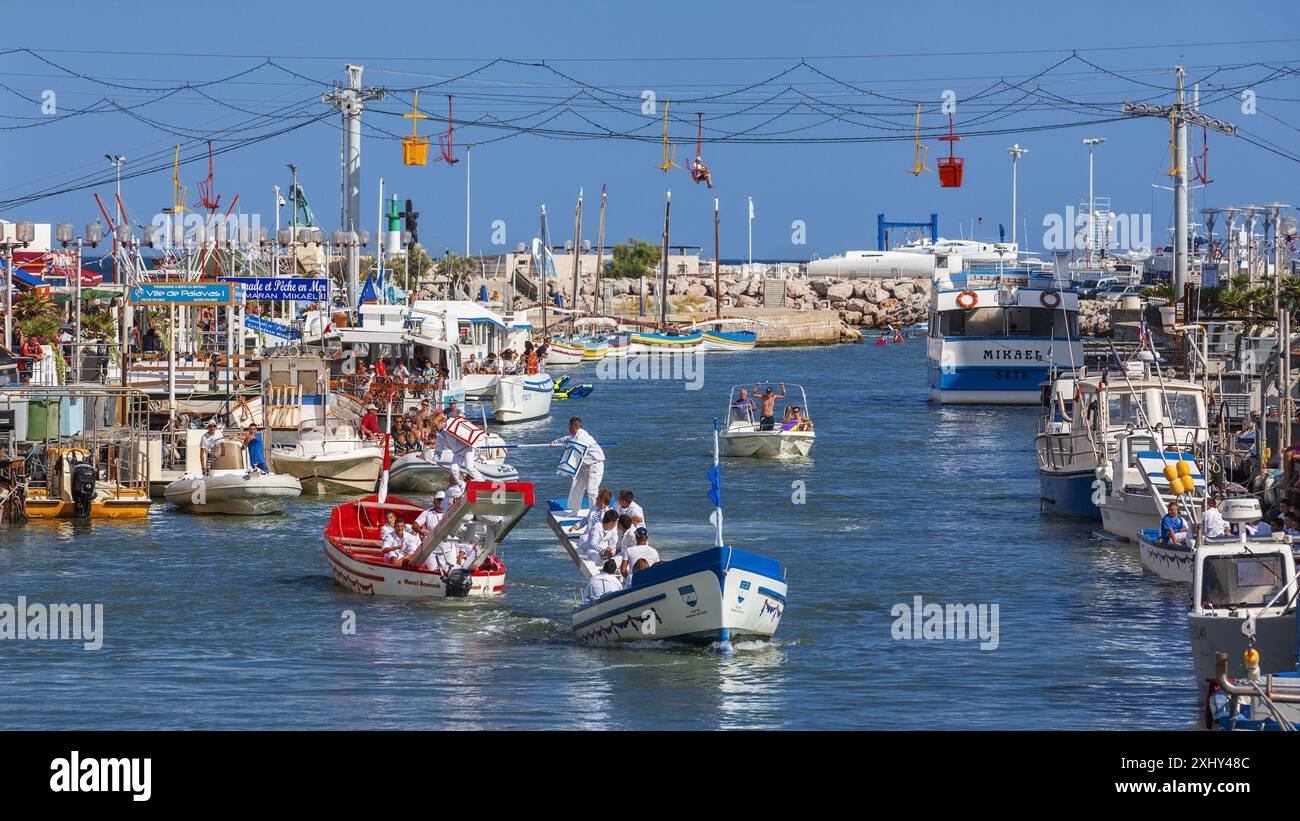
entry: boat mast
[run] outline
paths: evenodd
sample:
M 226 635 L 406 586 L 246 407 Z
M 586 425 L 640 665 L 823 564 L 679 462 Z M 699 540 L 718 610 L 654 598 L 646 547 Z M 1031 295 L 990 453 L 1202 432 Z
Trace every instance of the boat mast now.
M 540 221 L 541 245 L 541 252 L 537 260 L 538 272 L 538 291 L 542 314 L 542 335 L 544 341 L 547 336 L 548 328 L 547 308 L 546 267 L 546 260 L 548 252 L 546 208 L 542 203 Z
M 593 299 L 593 306 L 597 314 L 603 313 L 604 307 L 602 293 L 603 251 L 603 243 L 605 224 L 606 200 L 606 186 L 602 184 L 602 191 L 598 238 L 598 252 L 595 277 L 595 293 Z
M 715 262 L 714 266 L 715 280 L 715 318 L 721 319 L 720 267 L 720 239 L 719 216 L 719 201 L 716 196 L 714 200 L 715 212 Z
M 573 298 L 570 306 L 571 312 L 570 317 L 569 336 L 573 336 L 575 332 L 576 321 L 579 299 L 580 264 L 582 215 L 583 209 L 583 192 L 580 187 L 575 214 L 575 232 L 572 257 L 573 267 Z
M 671 189 L 666 192 L 661 269 L 661 283 L 659 295 L 660 309 L 660 332 L 667 335 L 667 297 L 668 283 L 670 223 Z

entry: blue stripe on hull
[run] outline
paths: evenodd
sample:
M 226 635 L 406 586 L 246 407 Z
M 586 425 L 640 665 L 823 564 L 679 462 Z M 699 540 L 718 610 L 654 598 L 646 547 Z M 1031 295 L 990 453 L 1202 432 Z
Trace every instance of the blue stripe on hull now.
M 1009 363 L 1001 366 L 954 366 L 946 371 L 935 364 L 929 365 L 929 386 L 946 392 L 961 391 L 1039 391 L 1040 386 L 1047 380 L 1049 367 L 1045 365 L 1017 365 Z
M 1097 505 L 1092 502 L 1094 474 L 1090 473 L 1064 475 L 1048 473 L 1040 470 L 1038 474 L 1041 497 L 1044 503 L 1044 509 L 1060 515 L 1100 521 L 1101 513 Z

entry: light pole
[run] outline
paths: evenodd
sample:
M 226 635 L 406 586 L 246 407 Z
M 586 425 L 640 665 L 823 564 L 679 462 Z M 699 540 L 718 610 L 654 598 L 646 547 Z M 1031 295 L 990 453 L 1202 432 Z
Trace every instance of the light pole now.
M 115 167 L 115 191 L 119 207 L 120 220 L 124 222 L 126 218 L 122 208 L 120 197 L 120 187 L 121 169 L 123 164 L 127 159 L 124 155 L 116 154 L 104 154 L 105 158 Z
M 1085 266 L 1092 266 L 1091 249 L 1094 232 L 1094 225 L 1095 215 L 1094 206 L 1093 171 L 1094 167 L 1093 152 L 1094 146 L 1104 143 L 1104 138 L 1085 138 L 1082 143 L 1088 147 L 1089 161 L 1089 183 L 1088 216 L 1087 224 L 1088 228 L 1088 235 L 1086 241 L 1086 249 Z
M 4 344 L 6 349 L 13 351 L 13 306 L 12 301 L 13 279 L 13 248 L 18 247 L 25 247 L 35 239 L 34 223 L 24 220 L 14 224 L 13 235 L 4 237 L 3 246 L 6 264 L 5 269 L 5 289 L 4 304 L 5 308 L 4 325 Z
M 75 242 L 77 249 L 77 254 L 74 272 L 75 279 L 74 300 L 72 366 L 76 383 L 82 381 L 82 311 L 81 306 L 83 251 L 84 244 L 96 247 L 103 238 L 103 227 L 97 220 L 87 224 L 82 237 L 75 237 L 75 226 L 69 222 L 59 223 L 56 227 L 56 238 L 65 250 Z
M 1029 152 L 1029 149 L 1020 147 L 1018 143 L 1008 149 L 1012 159 L 1012 243 L 1016 244 L 1017 240 L 1017 190 L 1018 186 L 1017 173 L 1017 164 L 1020 157 Z

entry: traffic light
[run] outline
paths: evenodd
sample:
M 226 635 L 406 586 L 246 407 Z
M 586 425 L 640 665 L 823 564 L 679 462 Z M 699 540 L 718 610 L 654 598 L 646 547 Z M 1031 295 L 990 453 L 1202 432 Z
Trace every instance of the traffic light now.
M 410 241 L 412 245 L 418 244 L 418 224 L 419 212 L 413 211 L 413 203 L 411 199 L 405 199 L 405 210 L 399 215 L 404 219 L 405 230 L 410 234 Z

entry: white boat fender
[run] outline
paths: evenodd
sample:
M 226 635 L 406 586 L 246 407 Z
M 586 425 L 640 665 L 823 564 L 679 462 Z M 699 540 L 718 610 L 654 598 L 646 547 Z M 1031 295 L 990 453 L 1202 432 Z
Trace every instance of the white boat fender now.
M 1107 495 L 1113 490 L 1113 468 L 1111 463 L 1108 461 L 1101 464 L 1096 468 L 1095 473 L 1096 478 L 1104 483 Z

